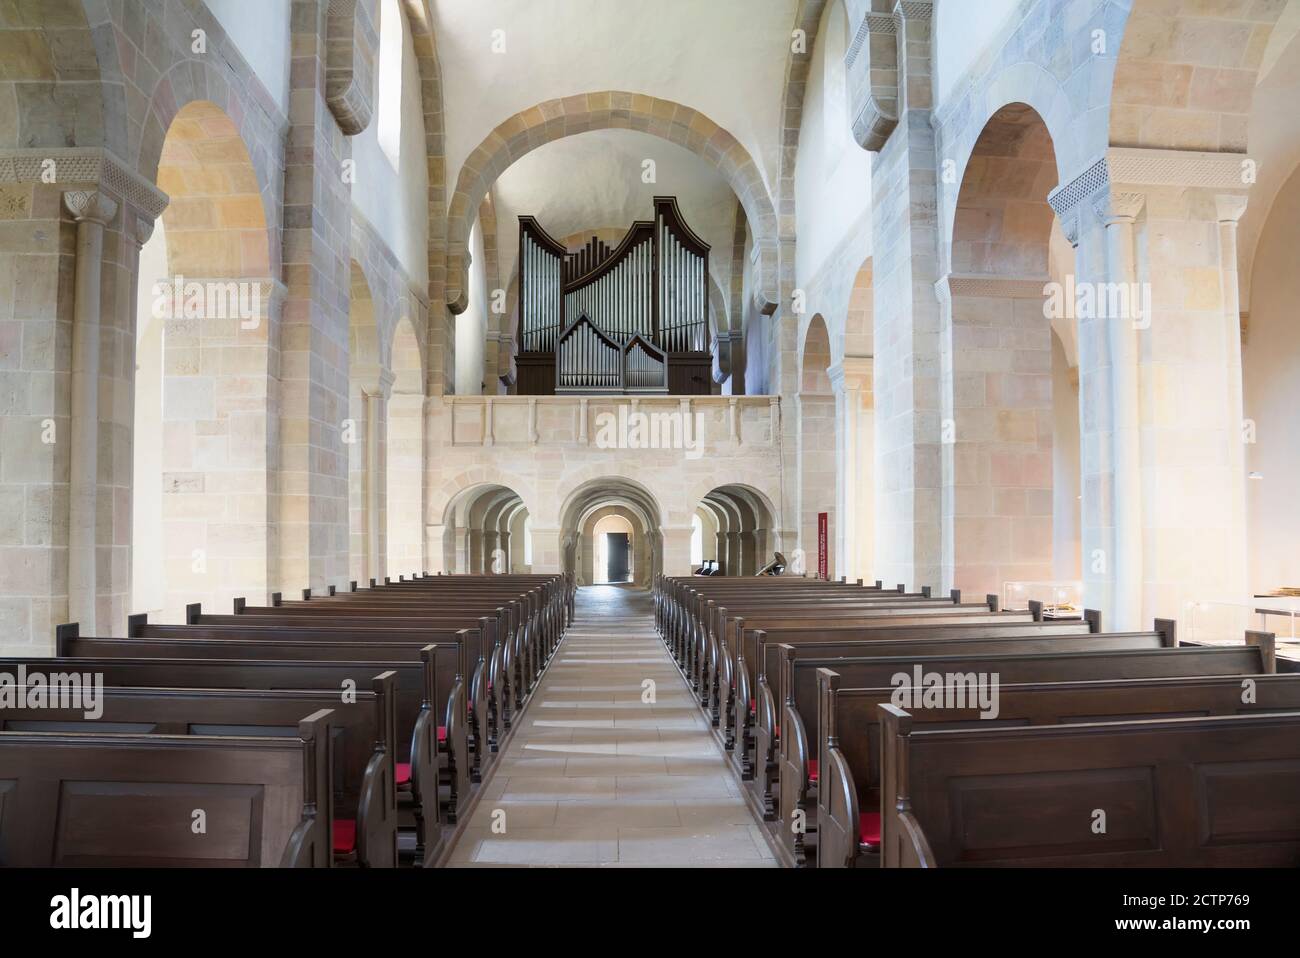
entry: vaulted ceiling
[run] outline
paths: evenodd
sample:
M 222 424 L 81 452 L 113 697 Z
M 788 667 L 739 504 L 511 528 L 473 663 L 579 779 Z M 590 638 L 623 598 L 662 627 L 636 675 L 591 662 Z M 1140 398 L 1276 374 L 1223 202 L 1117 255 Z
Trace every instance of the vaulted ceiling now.
M 466 158 L 499 123 L 548 99 L 611 90 L 656 96 L 698 110 L 736 137 L 753 158 L 770 189 L 778 169 L 781 101 L 797 0 L 471 0 L 433 0 L 443 85 L 448 183 L 455 183 Z M 663 142 L 660 182 L 640 191 L 640 170 L 628 170 L 626 160 L 651 151 L 628 130 L 570 137 L 527 157 L 502 178 L 498 203 L 529 205 L 498 217 L 505 248 L 516 212 L 536 212 L 553 235 L 564 236 L 567 227 L 622 226 L 649 215 L 640 193 L 697 196 L 705 209 L 696 209 L 694 200 L 682 203 L 689 222 L 703 234 L 713 233 L 713 204 L 722 209 L 720 180 L 706 163 Z M 579 160 L 583 175 L 560 175 Z
M 493 189 L 498 226 L 503 240 L 500 252 L 501 275 L 511 276 L 518 248 L 508 241 L 520 214 L 534 215 L 552 236 L 562 241 L 571 234 L 605 228 L 626 229 L 633 221 L 653 219 L 653 196 L 676 195 L 692 229 L 711 245 L 710 262 L 714 269 L 729 270 L 737 198 L 723 177 L 709 164 L 685 149 L 647 133 L 630 130 L 604 130 L 581 133 L 540 147 L 506 170 Z M 652 161 L 654 182 L 644 182 L 645 161 Z

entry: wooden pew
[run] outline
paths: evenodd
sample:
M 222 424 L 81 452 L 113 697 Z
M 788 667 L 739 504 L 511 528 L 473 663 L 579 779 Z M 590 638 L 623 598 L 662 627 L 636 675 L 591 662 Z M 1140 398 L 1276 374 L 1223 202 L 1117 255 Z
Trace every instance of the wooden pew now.
M 70 658 L 189 659 L 287 661 L 338 661 L 351 664 L 356 671 L 367 660 L 416 663 L 442 658 L 462 663 L 472 641 L 465 635 L 457 645 L 392 641 L 350 641 L 344 636 L 336 636 L 334 640 L 302 637 L 279 638 L 272 629 L 254 639 L 235 634 L 228 638 L 210 637 L 196 638 L 152 637 L 119 639 L 80 636 L 75 624 L 58 627 L 56 655 Z M 446 678 L 453 668 L 443 666 L 430 669 L 433 682 L 432 708 L 440 718 L 436 728 L 438 749 L 447 759 L 450 796 L 447 803 L 448 821 L 454 824 L 470 797 L 471 767 L 467 730 L 469 711 L 464 680 L 458 673 Z M 184 626 L 153 626 L 148 628 L 170 633 Z
M 396 736 L 395 674 L 390 671 L 373 677 L 371 691 L 358 691 L 354 699 L 341 701 L 337 691 L 155 688 L 108 687 L 101 690 L 98 715 L 88 718 L 81 706 L 55 701 L 27 707 L 27 688 L 18 687 L 17 704 L 0 707 L 0 731 L 96 734 L 246 736 L 295 736 L 298 718 L 327 707 L 332 709 L 331 726 L 340 739 L 334 753 L 335 792 L 334 853 L 352 858 L 362 867 L 393 867 L 397 865 Z
M 880 688 L 893 686 L 895 675 L 911 675 L 919 667 L 924 674 L 997 674 L 1000 683 L 1010 684 L 1207 675 L 1256 675 L 1270 671 L 1270 644 L 1266 638 L 1251 634 L 1255 644 L 1232 647 L 1198 648 L 1183 647 L 1112 651 L 1041 652 L 1022 655 L 1002 652 L 888 656 L 821 657 L 797 657 L 781 649 L 786 672 L 780 683 L 786 697 L 782 712 L 778 775 L 786 775 L 782 805 L 787 811 L 801 805 L 809 783 L 809 743 L 818 743 L 821 732 L 818 705 L 817 670 L 824 668 L 840 674 L 841 687 Z M 801 856 L 802 835 L 791 835 L 789 846 Z
M 435 648 L 428 647 L 417 662 L 228 659 L 91 657 L 65 658 L 0 658 L 0 672 L 87 672 L 102 676 L 105 686 L 143 688 L 229 689 L 296 689 L 325 691 L 337 699 L 344 688 L 364 690 L 378 673 L 393 672 L 397 752 L 395 756 L 397 767 L 409 766 L 409 782 L 398 773 L 398 795 L 408 794 L 411 814 L 417 830 L 417 860 L 429 864 L 440 850 L 442 817 L 439 810 L 439 757 L 437 747 L 437 715 L 433 705 L 438 672 L 435 663 Z
M 770 661 L 771 674 L 775 679 L 775 691 L 764 676 L 760 689 L 752 733 L 754 756 L 752 767 L 745 768 L 748 752 L 743 735 L 737 750 L 743 777 L 754 780 L 766 821 L 777 819 L 776 793 L 773 788 L 778 771 L 779 730 L 788 714 L 800 715 L 791 680 L 794 667 L 800 656 L 825 661 L 829 659 L 868 656 L 884 657 L 963 656 L 1000 654 L 1018 656 L 1070 652 L 1111 652 L 1173 648 L 1175 641 L 1171 622 L 1165 630 L 1131 633 L 1052 634 L 1048 622 L 1039 624 L 1048 634 L 990 635 L 950 635 L 951 630 L 937 629 L 923 638 L 850 638 L 837 641 L 827 640 L 824 633 L 779 633 L 771 642 L 763 632 L 758 635 L 757 653 L 760 662 Z M 809 713 L 815 715 L 815 697 L 802 703 Z M 782 635 L 795 640 L 792 644 L 778 642 Z
M 0 780 L 6 783 L 0 808 L 0 864 L 19 867 L 80 866 L 332 867 L 333 815 L 331 710 L 324 708 L 300 720 L 296 737 L 185 736 L 0 731 Z M 194 810 L 204 810 L 207 831 L 195 834 Z
M 1300 858 L 1300 713 L 1275 713 L 989 729 L 971 726 L 942 730 L 919 727 L 905 710 L 882 704 L 884 731 L 883 788 L 896 799 L 883 804 L 881 843 L 883 867 L 943 867 L 957 865 L 1063 867 L 1295 867 Z M 1104 813 L 1104 832 L 1095 826 Z
M 502 695 L 505 686 L 499 683 L 494 691 L 486 665 L 497 634 L 497 620 L 487 617 L 478 620 L 475 628 L 459 628 L 459 620 L 446 628 L 416 619 L 393 620 L 381 618 L 298 618 L 207 616 L 197 605 L 189 607 L 189 625 L 149 624 L 143 614 L 128 617 L 128 637 L 136 639 L 198 639 L 375 644 L 395 642 L 418 648 L 430 643 L 439 647 L 449 690 L 459 681 L 464 687 L 468 703 L 467 747 L 472 758 L 470 774 L 473 781 L 479 781 L 486 757 L 500 736 L 497 719 L 505 708 L 494 708 L 493 695 Z M 212 618 L 233 624 L 212 623 Z
M 931 707 L 907 710 L 916 726 L 933 728 L 1039 726 L 1118 720 L 1197 717 L 1265 712 L 1300 712 L 1300 675 L 1262 675 L 1245 676 L 1204 676 L 1000 685 L 997 690 L 997 717 L 992 721 L 981 719 L 977 707 L 951 708 L 942 703 L 962 704 L 956 694 Z M 882 737 L 878 707 L 895 699 L 895 688 L 841 689 L 839 675 L 828 668 L 818 671 L 820 731 L 816 752 L 825 775 L 818 785 L 818 867 L 850 867 L 879 864 L 878 848 L 864 851 L 861 841 L 863 809 L 869 821 L 868 830 L 877 828 L 886 796 L 880 789 Z
M 934 609 L 890 608 L 877 613 L 842 618 L 730 617 L 723 612 L 713 701 L 718 703 L 719 719 L 729 744 L 732 740 L 732 715 L 738 727 L 747 727 L 750 717 L 745 711 L 755 709 L 761 683 L 766 679 L 768 662 L 757 652 L 761 637 L 771 634 L 774 640 L 788 635 L 795 643 L 810 632 L 841 640 L 923 637 L 942 632 L 953 637 L 1002 634 L 1013 635 L 1018 627 L 1022 634 L 1075 635 L 1096 631 L 1091 623 L 1067 622 L 1038 623 L 1027 613 L 1006 613 L 981 610 L 935 614 Z M 887 629 L 906 629 L 906 633 L 888 634 Z M 994 627 L 983 631 L 970 631 L 977 626 Z

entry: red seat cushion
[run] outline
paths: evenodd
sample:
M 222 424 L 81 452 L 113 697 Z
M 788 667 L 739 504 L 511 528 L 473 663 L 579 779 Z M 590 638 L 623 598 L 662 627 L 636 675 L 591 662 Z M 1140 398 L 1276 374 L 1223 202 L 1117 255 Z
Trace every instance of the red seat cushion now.
M 864 812 L 859 815 L 860 829 L 860 843 L 873 848 L 878 848 L 881 842 L 881 816 L 879 812 Z
M 395 766 L 395 781 L 396 785 L 401 786 L 410 783 L 411 779 L 411 764 L 398 762 Z
M 819 779 L 819 761 L 811 759 L 807 761 L 808 771 L 808 778 L 810 783 L 817 783 Z
M 333 832 L 332 841 L 334 854 L 351 854 L 356 848 L 356 821 L 352 819 L 335 819 L 333 823 Z
M 448 739 L 447 726 L 438 726 L 437 731 L 437 738 L 440 743 L 444 742 Z

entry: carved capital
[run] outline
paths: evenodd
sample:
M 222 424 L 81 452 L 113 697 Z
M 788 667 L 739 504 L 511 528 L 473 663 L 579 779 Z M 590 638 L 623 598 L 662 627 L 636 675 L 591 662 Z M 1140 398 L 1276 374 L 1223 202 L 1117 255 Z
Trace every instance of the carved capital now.
M 136 248 L 137 252 L 147 243 L 153 234 L 155 227 L 155 222 L 151 219 L 142 216 L 138 216 L 135 221 L 134 231 L 131 239 Z
M 100 190 L 90 191 L 68 191 L 63 194 L 64 205 L 78 223 L 87 222 L 97 223 L 102 226 L 107 225 L 117 213 L 118 203 Z
M 1079 242 L 1080 217 L 1077 205 L 1060 217 L 1063 232 L 1071 246 L 1077 249 Z
M 1244 194 L 1218 194 L 1215 198 L 1218 222 L 1236 224 L 1245 213 L 1248 203 L 1248 196 Z
M 1100 191 L 1092 200 L 1094 212 L 1099 220 L 1106 226 L 1119 223 L 1132 223 L 1141 212 L 1146 200 L 1145 193 L 1119 191 L 1112 188 Z

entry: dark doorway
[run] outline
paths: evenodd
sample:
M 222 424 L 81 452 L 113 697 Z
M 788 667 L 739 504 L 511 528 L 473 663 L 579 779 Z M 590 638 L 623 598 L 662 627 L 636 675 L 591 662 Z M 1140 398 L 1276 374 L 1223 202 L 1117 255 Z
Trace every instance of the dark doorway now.
M 625 533 L 606 533 L 607 577 L 607 581 L 613 583 L 628 582 L 630 575 L 630 548 L 629 535 Z

